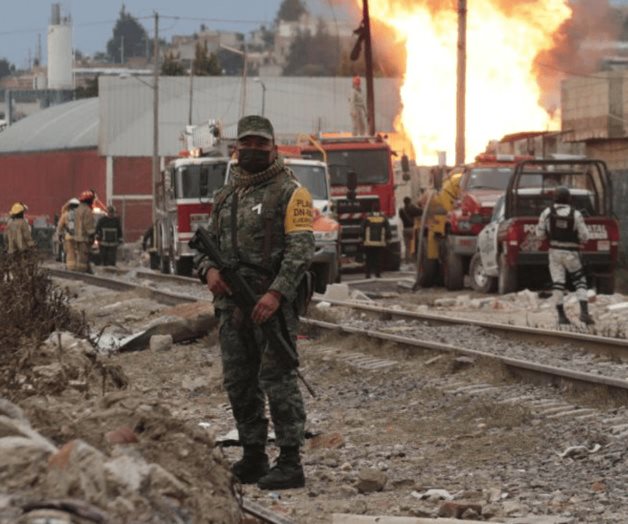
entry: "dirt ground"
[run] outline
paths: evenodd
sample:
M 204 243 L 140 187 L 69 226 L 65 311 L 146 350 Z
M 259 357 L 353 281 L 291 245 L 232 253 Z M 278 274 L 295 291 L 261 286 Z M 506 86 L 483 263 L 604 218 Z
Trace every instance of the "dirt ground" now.
M 436 517 L 450 497 L 464 517 L 507 523 L 526 516 L 550 516 L 563 519 L 545 522 L 623 522 L 628 509 L 625 491 L 626 452 L 593 424 L 540 418 L 524 405 L 500 404 L 489 399 L 452 394 L 446 385 L 485 383 L 508 387 L 514 381 L 501 370 L 474 363 L 460 367 L 453 357 L 407 352 L 360 337 L 340 338 L 305 332 L 301 341 L 302 371 L 319 394 L 315 400 L 305 393 L 308 437 L 303 453 L 307 482 L 303 489 L 267 493 L 254 486 L 234 487 L 227 467 L 240 456 L 239 447 L 219 444 L 234 426 L 227 397 L 222 386 L 220 355 L 214 332 L 201 339 L 162 351 L 147 350 L 98 357 L 98 365 L 79 363 L 70 367 L 79 370 L 62 389 L 56 383 L 59 375 L 51 375 L 50 387 L 34 392 L 28 388 L 9 397 L 22 409 L 31 426 L 58 449 L 8 483 L 9 502 L 0 503 L 0 516 L 15 517 L 28 500 L 66 497 L 81 498 L 121 522 L 239 522 L 241 517 L 236 498 L 238 492 L 299 523 L 331 523 L 333 513 Z M 113 337 L 132 334 L 162 314 L 165 308 L 131 293 L 118 293 L 71 284 L 72 306 L 84 312 L 94 334 L 104 331 Z M 98 458 L 107 472 L 123 460 L 133 460 L 133 471 L 145 471 L 145 464 L 159 464 L 160 476 L 134 486 L 122 486 L 105 476 L 104 487 L 77 473 L 68 487 L 58 480 L 78 440 L 104 455 Z M 605 452 L 591 459 L 564 460 L 557 454 L 568 446 L 603 444 Z M 390 367 L 370 371 L 360 368 L 343 356 L 347 350 L 392 363 Z M 64 362 L 53 339 L 40 363 Z M 272 459 L 278 453 L 271 442 L 269 449 Z M 67 471 L 80 467 L 70 459 Z M 548 391 L 550 397 L 560 392 Z

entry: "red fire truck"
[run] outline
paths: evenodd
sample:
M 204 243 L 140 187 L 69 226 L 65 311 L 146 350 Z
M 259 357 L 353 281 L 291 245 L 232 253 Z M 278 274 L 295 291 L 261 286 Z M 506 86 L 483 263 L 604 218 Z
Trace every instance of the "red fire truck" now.
M 332 189 L 332 197 L 338 219 L 341 225 L 341 244 L 344 265 L 350 259 L 363 260 L 360 245 L 361 223 L 366 214 L 377 209 L 387 216 L 391 225 L 392 237 L 383 262 L 385 270 L 398 270 L 400 265 L 400 241 L 398 230 L 394 189 L 395 185 L 392 158 L 393 152 L 383 136 L 379 134 L 375 136 L 321 136 L 315 140 L 308 137 L 309 141 L 300 145 L 302 155 L 327 162 L 329 170 Z M 347 175 L 351 172 L 355 172 L 357 176 L 356 199 L 348 198 Z
M 195 158 L 180 158 L 169 163 L 162 175 L 162 179 L 158 186 L 156 206 L 155 243 L 155 249 L 151 256 L 151 267 L 157 266 L 164 273 L 191 275 L 193 267 L 193 258 L 195 254 L 187 245 L 198 225 L 207 225 L 213 201 L 213 193 L 223 185 L 228 161 L 228 157 L 197 157 Z

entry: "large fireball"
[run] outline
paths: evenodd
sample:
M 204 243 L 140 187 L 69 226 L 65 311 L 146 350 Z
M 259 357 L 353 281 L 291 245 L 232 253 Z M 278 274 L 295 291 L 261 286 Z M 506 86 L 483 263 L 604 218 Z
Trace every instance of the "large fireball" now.
M 567 0 L 468 0 L 467 41 L 467 88 L 466 153 L 468 159 L 483 151 L 489 141 L 517 131 L 556 129 L 559 121 L 539 104 L 541 93 L 533 63 L 539 53 L 552 49 L 556 44 L 554 36 L 559 28 L 572 15 Z M 400 121 L 415 150 L 417 164 L 435 164 L 438 151 L 447 151 L 448 164 L 454 161 L 456 118 L 456 78 L 458 17 L 456 0 L 369 0 L 370 16 L 393 28 L 400 40 L 405 42 L 407 53 L 406 70 L 401 94 L 403 109 Z M 356 0 L 361 7 L 363 0 Z

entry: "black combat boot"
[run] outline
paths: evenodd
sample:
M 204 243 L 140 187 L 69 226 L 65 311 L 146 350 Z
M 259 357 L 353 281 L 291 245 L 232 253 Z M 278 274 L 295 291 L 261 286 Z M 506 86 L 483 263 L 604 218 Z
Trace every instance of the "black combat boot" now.
M 579 316 L 580 321 L 587 325 L 591 325 L 595 323 L 593 319 L 590 315 L 588 311 L 588 302 L 586 301 L 580 301 L 580 318 Z
M 269 462 L 268 457 L 265 452 L 265 448 L 263 445 L 247 446 L 243 446 L 243 455 L 242 459 L 233 464 L 231 470 L 233 474 L 241 484 L 251 484 L 255 483 L 269 472 Z
M 281 452 L 276 464 L 272 468 L 268 474 L 259 479 L 257 484 L 260 489 L 269 490 L 275 490 L 297 488 L 305 486 L 305 480 L 303 468 L 301 464 L 298 447 L 282 447 Z
M 556 307 L 558 314 L 558 319 L 559 325 L 570 325 L 571 323 L 567 317 L 564 310 L 564 305 L 560 304 L 556 306 Z

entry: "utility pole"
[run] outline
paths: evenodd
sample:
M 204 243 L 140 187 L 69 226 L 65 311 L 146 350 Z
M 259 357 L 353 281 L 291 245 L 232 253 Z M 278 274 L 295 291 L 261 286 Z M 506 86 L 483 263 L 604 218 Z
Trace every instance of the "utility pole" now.
M 193 61 L 190 69 L 189 94 L 189 102 L 188 121 L 188 125 L 192 125 L 193 103 L 193 89 L 194 67 L 194 61 Z
M 242 85 L 241 96 L 240 119 L 244 116 L 246 109 L 246 96 L 247 84 L 248 62 L 246 41 L 245 39 L 243 42 L 243 66 Z
M 466 125 L 466 37 L 467 15 L 467 0 L 458 0 L 458 44 L 457 67 L 457 109 L 456 116 L 456 155 L 455 159 L 456 165 L 462 165 L 465 161 L 465 145 L 466 139 L 465 135 Z
M 159 180 L 159 35 L 159 16 L 157 12 L 154 12 L 154 40 L 153 44 L 154 62 L 153 89 L 153 143 L 152 166 L 152 189 L 153 201 L 152 212 L 153 234 L 153 244 L 154 246 L 157 234 L 156 227 L 156 200 L 157 184 Z
M 367 109 L 368 129 L 369 135 L 374 136 L 375 132 L 374 90 L 373 73 L 373 67 L 372 48 L 368 0 L 363 0 L 363 33 L 365 48 L 365 64 L 366 76 L 367 98 Z

